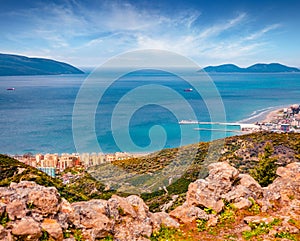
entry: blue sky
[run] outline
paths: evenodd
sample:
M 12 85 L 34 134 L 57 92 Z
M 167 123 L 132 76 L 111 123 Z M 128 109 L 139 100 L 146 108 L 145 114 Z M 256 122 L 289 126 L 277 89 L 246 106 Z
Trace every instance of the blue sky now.
M 85 66 L 97 66 L 109 58 L 130 50 L 154 48 L 174 51 L 191 58 L 201 66 L 214 65 L 225 63 L 232 63 L 245 66 L 258 62 L 279 62 L 293 66 L 300 67 L 300 12 L 300 0 L 272 1 L 267 0 L 255 1 L 200 1 L 181 1 L 167 0 L 136 1 L 92 0 L 88 1 L 72 0 L 51 1 L 31 0 L 0 0 L 0 52 L 19 54 L 30 56 L 51 58 L 61 61 L 65 61 L 80 67 Z

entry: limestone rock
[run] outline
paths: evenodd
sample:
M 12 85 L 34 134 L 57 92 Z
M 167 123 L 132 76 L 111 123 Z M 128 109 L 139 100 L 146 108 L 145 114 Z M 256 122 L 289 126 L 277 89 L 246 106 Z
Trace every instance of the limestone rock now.
M 108 235 L 111 230 L 113 224 L 113 220 L 110 220 L 106 215 L 107 205 L 107 201 L 103 200 L 90 200 L 92 201 L 74 203 L 72 206 L 74 208 L 75 212 L 75 219 L 74 223 L 77 228 L 92 229 L 93 233 L 92 231 L 93 238 L 102 238 Z
M 112 214 L 116 214 L 113 216 L 124 216 L 128 215 L 134 218 L 138 217 L 137 216 L 137 214 L 133 207 L 126 199 L 127 198 L 123 198 L 116 195 L 114 195 L 109 199 L 108 204 L 108 205 Z M 114 209 L 116 210 L 113 210 Z
M 42 231 L 38 223 L 31 218 L 30 217 L 26 217 L 17 222 L 13 224 L 12 233 L 13 235 L 18 236 L 24 236 L 25 238 L 25 240 L 38 240 L 41 235 L 42 235 Z
M 24 202 L 25 201 L 17 200 L 13 200 L 12 202 L 8 203 L 6 207 L 6 211 L 8 215 L 10 220 L 20 219 L 26 216 L 26 206 Z
M 128 196 L 126 199 L 132 206 L 136 211 L 138 219 L 144 219 L 149 217 L 149 208 L 144 202 L 141 198 L 135 195 L 130 195 L 132 196 Z
M 43 223 L 41 225 L 42 229 L 46 231 L 54 240 L 61 241 L 63 240 L 63 232 L 61 227 L 58 222 L 54 219 L 44 219 Z
M 217 162 L 209 165 L 209 176 L 205 179 L 199 179 L 189 185 L 187 196 L 187 204 L 202 207 L 211 208 L 218 213 L 223 209 L 224 205 L 222 200 L 222 196 L 230 191 L 234 182 L 237 178 L 239 174 L 238 170 L 231 166 L 226 162 Z
M 177 221 L 170 217 L 170 215 L 165 212 L 159 212 L 151 214 L 151 222 L 154 229 L 154 230 L 158 231 L 161 226 L 163 225 L 167 227 L 173 228 L 177 228 L 179 227 L 179 223 Z
M 234 207 L 238 209 L 242 209 L 249 208 L 252 204 L 248 199 L 242 198 L 239 202 L 233 203 Z
M 274 221 L 275 218 L 273 217 L 268 217 L 252 216 L 248 216 L 244 218 L 244 220 L 247 224 L 252 223 L 257 223 L 255 224 L 263 223 L 268 224 Z
M 280 202 L 281 206 L 285 207 L 284 213 L 287 213 L 296 211 L 300 216 L 300 209 L 298 205 L 300 198 L 300 163 L 298 162 L 289 164 L 285 167 L 279 167 L 276 172 L 279 177 L 274 180 L 272 184 L 265 188 L 264 189 L 263 199 L 261 200 L 261 204 L 264 210 L 271 208 L 274 200 Z
M 12 241 L 12 238 L 10 232 L 1 225 L 0 226 L 0 240 L 3 241 Z
M 195 220 L 198 219 L 203 219 L 208 220 L 209 217 L 204 210 L 201 209 L 192 205 L 190 205 L 187 203 L 186 203 L 181 206 L 178 207 L 174 210 L 170 212 L 170 216 L 179 219 L 181 222 L 186 223 L 190 223 Z
M 217 215 L 210 215 L 208 220 L 207 225 L 208 227 L 212 227 L 217 225 L 219 218 Z
M 152 229 L 152 225 L 151 227 L 150 222 L 142 222 L 135 220 L 134 221 L 128 222 L 123 222 L 118 225 L 114 228 L 114 238 L 117 240 L 123 241 L 132 240 L 139 240 L 139 238 L 144 237 L 150 237 L 153 230 Z
M 0 201 L 0 215 L 1 217 L 4 213 L 6 209 L 6 204 Z M 1 190 L 0 192 L 1 194 Z
M 62 198 L 61 201 L 59 211 L 57 215 L 57 220 L 62 228 L 65 229 L 67 229 L 69 225 L 70 224 L 75 222 L 75 212 L 73 207 L 72 206 L 66 199 Z
M 35 211 L 42 214 L 43 215 L 56 214 L 59 208 L 59 195 L 56 189 L 51 187 L 47 188 L 45 186 L 42 191 L 40 190 L 32 190 L 28 195 L 28 199 L 27 203 L 34 206 L 34 211 Z

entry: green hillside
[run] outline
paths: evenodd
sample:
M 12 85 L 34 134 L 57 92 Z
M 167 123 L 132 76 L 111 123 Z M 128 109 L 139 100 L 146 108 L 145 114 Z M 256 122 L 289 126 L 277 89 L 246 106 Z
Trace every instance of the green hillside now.
M 51 177 L 39 170 L 16 160 L 7 156 L 0 154 L 0 186 L 8 186 L 12 182 L 18 182 L 26 180 L 29 181 L 33 181 L 39 184 L 47 187 L 52 186 L 56 187 L 59 191 L 62 197 L 66 198 L 69 202 L 88 200 L 92 198 L 103 198 L 111 196 L 112 193 L 103 192 L 104 186 L 93 178 L 91 175 L 84 171 L 80 177 L 74 181 L 67 185 L 63 185 L 62 181 L 60 179 Z
M 153 181 L 161 184 L 165 184 L 167 190 L 160 189 L 140 194 L 150 207 L 152 211 L 158 211 L 160 205 L 170 201 L 174 195 L 180 195 L 176 202 L 183 202 L 189 184 L 197 179 L 206 177 L 208 173 L 206 168 L 210 163 L 218 161 L 227 161 L 243 173 L 247 173 L 258 166 L 260 156 L 264 154 L 266 143 L 270 143 L 273 149 L 271 156 L 276 159 L 276 166 L 282 166 L 300 159 L 300 134 L 293 133 L 287 134 L 283 134 L 263 132 L 231 137 L 209 143 L 202 142 L 195 144 L 179 148 L 166 149 L 141 158 L 136 158 L 114 162 L 113 165 L 107 164 L 90 168 L 88 172 L 96 179 L 104 183 L 114 184 L 118 190 L 133 190 L 137 187 L 151 185 L 149 183 L 150 177 L 155 177 Z M 183 165 L 185 170 L 182 176 L 178 178 L 170 185 L 168 185 L 169 176 L 162 171 L 169 166 Z M 173 174 L 172 169 L 168 169 L 171 175 Z M 116 170 L 120 171 L 117 174 Z M 176 167 L 174 172 L 176 173 Z
M 49 59 L 39 58 L 29 58 L 25 56 L 5 54 L 0 54 L 0 76 L 5 76 L 28 75 L 47 75 L 70 74 L 81 74 L 84 72 L 79 69 L 69 64 Z

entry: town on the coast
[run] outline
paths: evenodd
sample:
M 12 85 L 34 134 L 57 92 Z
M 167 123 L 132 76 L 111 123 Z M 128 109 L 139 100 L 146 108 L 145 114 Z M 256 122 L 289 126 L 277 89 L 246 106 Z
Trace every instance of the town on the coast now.
M 26 153 L 22 155 L 10 155 L 15 159 L 19 160 L 19 161 L 36 168 L 44 172 L 50 176 L 55 177 L 59 173 L 63 172 L 68 168 L 78 167 L 87 168 L 93 166 L 100 165 L 106 163 L 110 163 L 115 161 L 138 157 L 146 155 L 142 153 L 135 153 L 117 152 L 109 154 L 99 153 L 81 153 L 83 154 L 75 153 L 64 153 L 60 154 L 56 153 L 52 154 L 49 153 L 45 154 L 38 154 Z M 66 174 L 66 182 L 68 178 Z
M 214 122 L 202 122 L 191 120 L 183 120 L 179 121 L 179 124 L 184 125 L 207 125 L 209 128 L 194 128 L 194 130 L 199 131 L 215 131 L 234 132 L 238 133 L 243 134 L 251 133 L 261 131 L 269 131 L 279 133 L 284 133 L 291 132 L 300 133 L 300 104 L 294 104 L 289 107 L 282 108 L 272 111 L 266 116 L 264 120 L 259 122 L 253 123 L 248 123 L 236 122 L 232 123 Z M 216 125 L 224 126 L 226 128 L 216 128 L 214 129 L 209 126 Z M 239 127 L 236 129 L 231 129 L 226 127 L 233 126 Z
M 300 105 L 298 104 L 294 104 L 289 107 L 278 109 L 271 112 L 270 112 L 262 122 L 256 122 L 256 123 L 252 125 L 250 124 L 248 129 L 246 125 L 243 126 L 242 124 L 242 131 L 248 131 L 246 130 L 255 131 L 268 131 L 280 133 L 295 132 L 296 132 L 300 133 Z

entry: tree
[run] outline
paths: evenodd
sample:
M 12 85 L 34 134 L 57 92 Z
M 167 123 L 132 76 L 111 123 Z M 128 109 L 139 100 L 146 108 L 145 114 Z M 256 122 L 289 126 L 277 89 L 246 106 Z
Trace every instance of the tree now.
M 250 171 L 250 175 L 263 187 L 265 187 L 272 183 L 276 177 L 276 171 L 278 166 L 276 163 L 277 159 L 273 157 L 272 156 L 274 152 L 274 150 L 273 145 L 269 142 L 267 142 L 264 148 L 264 153 L 260 154 L 259 157 L 259 161 L 257 165 L 251 170 Z

